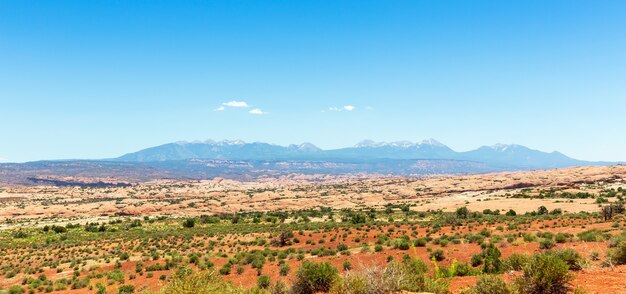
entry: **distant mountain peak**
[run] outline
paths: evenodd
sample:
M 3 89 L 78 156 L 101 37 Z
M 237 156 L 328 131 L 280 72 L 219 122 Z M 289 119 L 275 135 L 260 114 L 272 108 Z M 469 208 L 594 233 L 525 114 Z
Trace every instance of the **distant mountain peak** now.
M 298 147 L 300 150 L 313 151 L 322 151 L 322 149 L 313 144 L 308 142 L 305 142 L 298 145 Z
M 224 140 L 217 143 L 220 145 L 243 145 L 247 143 L 242 140 L 238 140 L 239 139 L 235 140 Z
M 490 148 L 494 150 L 502 152 L 507 151 L 509 151 L 513 149 L 517 149 L 521 148 L 528 149 L 527 147 L 521 145 L 515 144 L 506 144 L 498 143 L 491 146 L 488 146 L 488 148 Z
M 410 141 L 402 141 L 386 142 L 384 141 L 378 142 L 371 140 L 364 140 L 360 142 L 355 145 L 356 148 L 372 148 L 389 146 L 394 147 L 407 148 L 411 148 L 424 146 L 443 147 L 448 147 L 440 142 L 434 139 L 430 138 L 430 139 L 423 140 L 419 143 L 415 143 Z
M 383 143 L 383 145 L 398 147 L 407 148 L 416 146 L 415 145 L 413 142 L 409 141 L 396 141 L 394 142 L 393 142 L 386 144 Z
M 424 145 L 429 145 L 439 147 L 447 147 L 446 145 L 432 138 L 430 138 L 425 140 L 424 140 L 419 144 Z
M 385 142 L 378 142 L 368 139 L 361 141 L 355 145 L 356 148 L 373 147 L 378 147 L 385 144 Z
M 296 145 L 297 144 L 292 144 L 288 146 L 290 149 L 307 152 L 318 152 L 323 151 L 323 150 L 313 144 L 308 142 L 306 142 Z
M 192 141 L 178 141 L 173 144 L 175 144 L 179 145 L 196 144 L 217 145 L 221 146 L 234 145 L 243 145 L 247 143 L 241 140 L 228 140 L 216 141 L 209 139 L 208 140 L 202 141 L 198 140 Z

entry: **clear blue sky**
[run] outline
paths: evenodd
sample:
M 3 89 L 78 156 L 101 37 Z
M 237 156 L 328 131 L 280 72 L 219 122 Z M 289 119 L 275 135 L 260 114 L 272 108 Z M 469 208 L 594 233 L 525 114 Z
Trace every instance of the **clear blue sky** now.
M 531 1 L 321 1 L 48 1 L 0 0 L 0 159 L 7 161 L 72 158 L 106 158 L 177 140 L 238 139 L 284 144 L 309 141 L 323 148 L 350 146 L 363 139 L 416 141 L 433 137 L 459 151 L 497 143 L 516 143 L 546 151 L 558 150 L 575 158 L 591 160 L 626 160 L 626 1 Z

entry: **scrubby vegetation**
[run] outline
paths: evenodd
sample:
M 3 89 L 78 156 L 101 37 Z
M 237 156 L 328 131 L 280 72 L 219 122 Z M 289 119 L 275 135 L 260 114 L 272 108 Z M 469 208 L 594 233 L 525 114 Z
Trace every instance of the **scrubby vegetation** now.
M 286 211 L 244 212 L 178 217 L 164 215 L 139 217 L 113 216 L 104 221 L 66 220 L 39 226 L 26 226 L 0 231 L 0 277 L 9 286 L 0 293 L 46 293 L 73 290 L 80 292 L 115 293 L 308 293 L 326 292 L 346 294 L 391 293 L 398 291 L 449 293 L 459 277 L 478 276 L 476 285 L 463 289 L 467 293 L 565 293 L 572 290 L 572 272 L 592 266 L 612 267 L 626 264 L 626 237 L 623 214 L 616 208 L 608 221 L 601 206 L 594 212 L 570 213 L 540 205 L 527 213 L 510 210 L 482 209 L 476 212 L 464 205 L 450 212 L 439 210 L 419 210 L 415 204 L 406 201 L 401 204 L 338 210 L 326 207 Z M 614 207 L 622 201 L 618 197 L 622 190 L 613 196 L 609 191 L 601 195 Z M 544 199 L 558 199 L 559 193 L 542 192 Z M 594 252 L 577 251 L 579 245 L 590 246 Z

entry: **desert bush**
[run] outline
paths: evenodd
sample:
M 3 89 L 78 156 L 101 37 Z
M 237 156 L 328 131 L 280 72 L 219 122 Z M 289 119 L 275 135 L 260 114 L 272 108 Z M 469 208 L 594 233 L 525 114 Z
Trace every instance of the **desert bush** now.
M 471 258 L 471 264 L 474 268 L 475 267 L 479 266 L 483 264 L 483 256 L 480 254 L 473 254 Z
M 123 285 L 119 287 L 117 293 L 120 294 L 131 294 L 135 292 L 135 286 L 131 285 Z
M 574 271 L 581 270 L 586 262 L 584 258 L 582 258 L 578 252 L 572 249 L 566 249 L 553 252 L 549 252 L 548 254 L 553 254 L 563 261 L 567 264 L 569 269 Z
M 613 264 L 626 264 L 626 231 L 621 234 L 613 238 L 610 244 L 609 243 L 608 261 Z
M 578 233 L 577 235 L 580 240 L 586 242 L 599 242 L 604 241 L 609 238 L 610 235 L 601 231 L 597 229 L 594 229 L 590 230 Z
M 388 265 L 387 270 L 398 273 L 399 278 L 397 282 L 398 290 L 418 292 L 447 293 L 448 281 L 437 277 L 433 278 L 426 277 L 427 267 L 425 263 L 418 259 L 412 258 L 409 255 L 408 258 L 404 258 L 403 263 L 393 262 Z
M 430 254 L 430 258 L 435 260 L 437 261 L 441 261 L 445 259 L 444 252 L 442 249 L 434 249 Z
M 352 267 L 351 263 L 347 260 L 345 262 L 344 260 L 342 267 L 343 265 L 343 270 L 346 271 L 351 270 L 352 268 Z
M 504 268 L 507 270 L 521 271 L 523 268 L 529 261 L 531 257 L 530 255 L 526 254 L 512 253 L 504 262 Z
M 456 276 L 469 276 L 475 274 L 475 270 L 473 270 L 471 266 L 467 263 L 461 262 L 462 263 L 458 263 L 456 266 L 455 272 Z
M 180 276 L 174 276 L 172 280 L 161 290 L 160 294 L 210 294 L 233 293 L 241 293 L 242 291 L 227 283 L 222 280 L 212 271 L 203 271 L 201 272 L 193 272 L 189 274 Z
M 407 250 L 410 248 L 410 244 L 408 240 L 404 239 L 397 239 L 393 241 L 393 247 L 402 250 Z
M 569 238 L 568 234 L 564 233 L 558 233 L 555 235 L 555 239 L 556 243 L 563 243 L 567 242 Z
M 338 270 L 329 263 L 328 262 L 316 263 L 308 261 L 304 261 L 301 266 L 296 272 L 296 281 L 294 282 L 292 290 L 296 293 L 307 294 L 312 294 L 318 292 L 328 292 L 333 284 L 338 278 Z
M 285 263 L 286 264 L 281 264 L 279 268 L 279 274 L 282 276 L 287 276 L 290 270 L 290 269 L 289 265 Z
M 193 228 L 195 225 L 195 220 L 192 218 L 188 218 L 184 220 L 182 225 L 183 225 L 184 228 Z
M 551 239 L 547 239 L 547 238 L 539 241 L 539 248 L 542 249 L 550 249 L 554 247 L 555 246 L 555 242 Z
M 24 293 L 24 289 L 22 287 L 15 285 L 10 287 L 7 292 L 9 294 L 20 294 Z
M 569 283 L 573 277 L 568 270 L 568 265 L 560 258 L 556 254 L 548 253 L 534 255 L 527 264 L 523 267 L 522 274 L 514 283 L 521 294 L 566 294 L 570 289 Z
M 508 294 L 513 293 L 510 286 L 501 278 L 497 276 L 485 275 L 480 277 L 474 286 L 462 292 L 465 294 Z
M 419 247 L 423 247 L 426 246 L 427 242 L 428 242 L 426 238 L 418 238 L 413 241 L 414 245 L 415 246 Z
M 96 286 L 96 294 L 105 294 L 107 293 L 106 288 L 102 283 L 97 283 Z
M 267 289 L 270 285 L 270 280 L 269 276 L 265 275 L 263 275 L 259 277 L 257 281 L 257 287 L 261 288 L 262 289 Z
M 482 256 L 484 257 L 484 261 L 483 272 L 486 273 L 498 273 L 502 272 L 502 262 L 500 261 L 501 253 L 499 249 L 492 243 L 490 243 L 483 249 Z
M 382 245 L 378 244 L 376 244 L 374 248 L 374 251 L 377 252 L 382 252 L 383 250 L 383 249 Z

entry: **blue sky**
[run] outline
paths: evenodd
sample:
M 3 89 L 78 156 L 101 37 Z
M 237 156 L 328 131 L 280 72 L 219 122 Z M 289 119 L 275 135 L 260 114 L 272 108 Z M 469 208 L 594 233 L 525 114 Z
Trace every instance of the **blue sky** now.
M 591 160 L 626 160 L 626 16 L 626 1 L 321 1 L 48 1 L 0 0 L 0 160 L 23 161 L 44 159 L 113 157 L 143 148 L 179 140 L 236 139 L 284 144 L 311 142 L 323 148 L 350 146 L 365 138 L 383 141 L 437 139 L 459 152 L 496 143 L 516 143 L 546 151 L 558 150 L 575 158 Z

